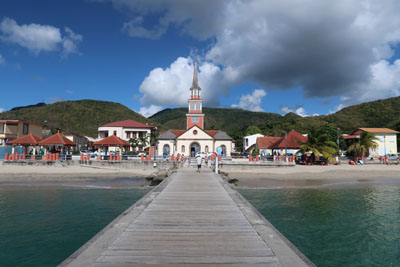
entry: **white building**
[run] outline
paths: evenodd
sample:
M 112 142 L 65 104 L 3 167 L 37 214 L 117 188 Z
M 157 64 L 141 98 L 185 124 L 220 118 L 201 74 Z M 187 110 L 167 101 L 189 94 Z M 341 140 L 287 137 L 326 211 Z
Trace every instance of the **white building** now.
M 248 150 L 248 149 L 256 144 L 258 136 L 259 137 L 264 137 L 264 135 L 260 134 L 254 134 L 252 135 L 244 136 L 243 139 L 243 150 L 244 152 Z
M 108 123 L 98 128 L 98 139 L 103 139 L 111 135 L 115 135 L 123 140 L 128 141 L 132 138 L 136 139 L 138 142 L 137 150 L 142 150 L 150 146 L 150 135 L 152 131 L 156 131 L 157 129 L 156 127 L 131 120 L 122 120 L 124 121 L 119 121 Z M 145 138 L 147 144 L 143 145 L 141 141 L 142 138 Z
M 186 114 L 187 126 L 186 130 L 169 130 L 160 134 L 157 139 L 157 155 L 163 155 L 180 154 L 186 156 L 195 156 L 196 153 L 200 152 L 211 153 L 216 152 L 218 147 L 221 147 L 223 156 L 231 156 L 231 151 L 235 149 L 232 138 L 223 131 L 219 130 L 204 130 L 204 115 L 202 112 L 202 105 L 203 103 L 200 97 L 200 91 L 201 89 L 198 84 L 197 71 L 197 62 L 195 62 L 192 87 L 190 88 L 191 96 L 188 102 L 188 114 Z

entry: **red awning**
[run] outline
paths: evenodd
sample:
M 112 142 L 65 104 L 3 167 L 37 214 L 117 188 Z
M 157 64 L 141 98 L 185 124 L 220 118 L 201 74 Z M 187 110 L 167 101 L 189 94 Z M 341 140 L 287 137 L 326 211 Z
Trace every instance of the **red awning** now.
M 58 133 L 51 136 L 43 140 L 39 143 L 39 145 L 48 146 L 54 145 L 69 146 L 76 146 L 76 143 L 73 142 L 69 139 L 65 137 L 59 132 Z
M 127 142 L 114 135 L 112 135 L 99 141 L 94 143 L 93 145 L 96 146 L 129 146 L 131 145 Z
M 32 134 L 27 134 L 29 135 L 26 135 L 8 142 L 7 145 L 17 145 L 28 146 L 33 145 L 31 146 L 38 145 L 42 140 L 42 139 Z

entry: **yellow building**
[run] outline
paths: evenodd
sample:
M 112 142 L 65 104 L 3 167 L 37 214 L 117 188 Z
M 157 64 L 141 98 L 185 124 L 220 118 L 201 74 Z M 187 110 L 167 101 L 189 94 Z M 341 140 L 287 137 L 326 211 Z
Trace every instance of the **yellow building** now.
M 35 123 L 19 120 L 0 120 L 0 146 L 5 146 L 7 142 L 23 136 L 27 134 L 31 133 L 36 136 L 42 138 L 42 125 Z
M 379 145 L 375 149 L 371 149 L 368 153 L 372 156 L 384 156 L 390 154 L 398 154 L 397 145 L 397 135 L 399 132 L 386 128 L 358 128 L 351 133 L 348 137 L 360 136 L 364 132 L 368 132 L 372 134 L 378 139 L 374 141 Z M 344 139 L 350 139 L 349 137 Z

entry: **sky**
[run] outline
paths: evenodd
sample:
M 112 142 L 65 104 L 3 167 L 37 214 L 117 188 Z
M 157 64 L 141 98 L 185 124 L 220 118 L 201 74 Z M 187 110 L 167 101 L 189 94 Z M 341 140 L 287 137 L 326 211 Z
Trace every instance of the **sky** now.
M 140 0 L 24 0 L 1 0 L 0 5 L 0 112 L 19 106 L 34 104 L 41 102 L 51 103 L 67 100 L 92 99 L 118 102 L 148 117 L 164 108 L 175 107 L 186 107 L 193 74 L 194 59 L 199 63 L 199 83 L 204 106 L 238 108 L 254 111 L 273 112 L 283 114 L 294 112 L 302 117 L 333 113 L 347 106 L 400 95 L 400 0 L 338 0 L 334 1 L 314 0 Z

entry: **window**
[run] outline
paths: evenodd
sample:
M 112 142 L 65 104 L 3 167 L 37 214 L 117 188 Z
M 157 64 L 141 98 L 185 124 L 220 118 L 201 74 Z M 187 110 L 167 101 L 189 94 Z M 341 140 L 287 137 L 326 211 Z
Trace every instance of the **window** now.
M 191 110 L 195 110 L 195 104 L 191 102 L 189 106 L 190 111 Z
M 4 133 L 4 123 L 0 123 L 0 133 Z
M 196 103 L 196 110 L 201 110 L 201 106 L 200 103 Z
M 380 135 L 380 137 L 379 135 L 380 141 L 384 142 L 384 135 Z
M 192 117 L 192 123 L 199 123 L 199 117 Z
M 246 138 L 246 146 L 250 145 L 249 144 L 248 138 Z
M 186 146 L 182 145 L 181 150 L 182 153 L 186 152 L 185 151 L 185 147 Z
M 395 136 L 393 135 L 389 135 L 389 140 L 390 142 L 394 142 L 395 140 Z
M 25 135 L 29 133 L 29 124 L 25 123 L 23 125 L 23 134 Z
M 105 138 L 109 136 L 108 132 L 105 132 L 104 137 L 105 135 Z
M 170 146 L 167 144 L 166 143 L 163 147 L 163 155 L 169 155 L 170 153 Z
M 113 134 L 114 135 L 116 136 L 117 135 L 117 131 L 114 131 Z
M 205 148 L 205 152 L 208 153 L 209 152 L 209 148 L 206 144 Z
M 129 139 L 131 135 L 131 132 L 126 132 L 126 138 Z

